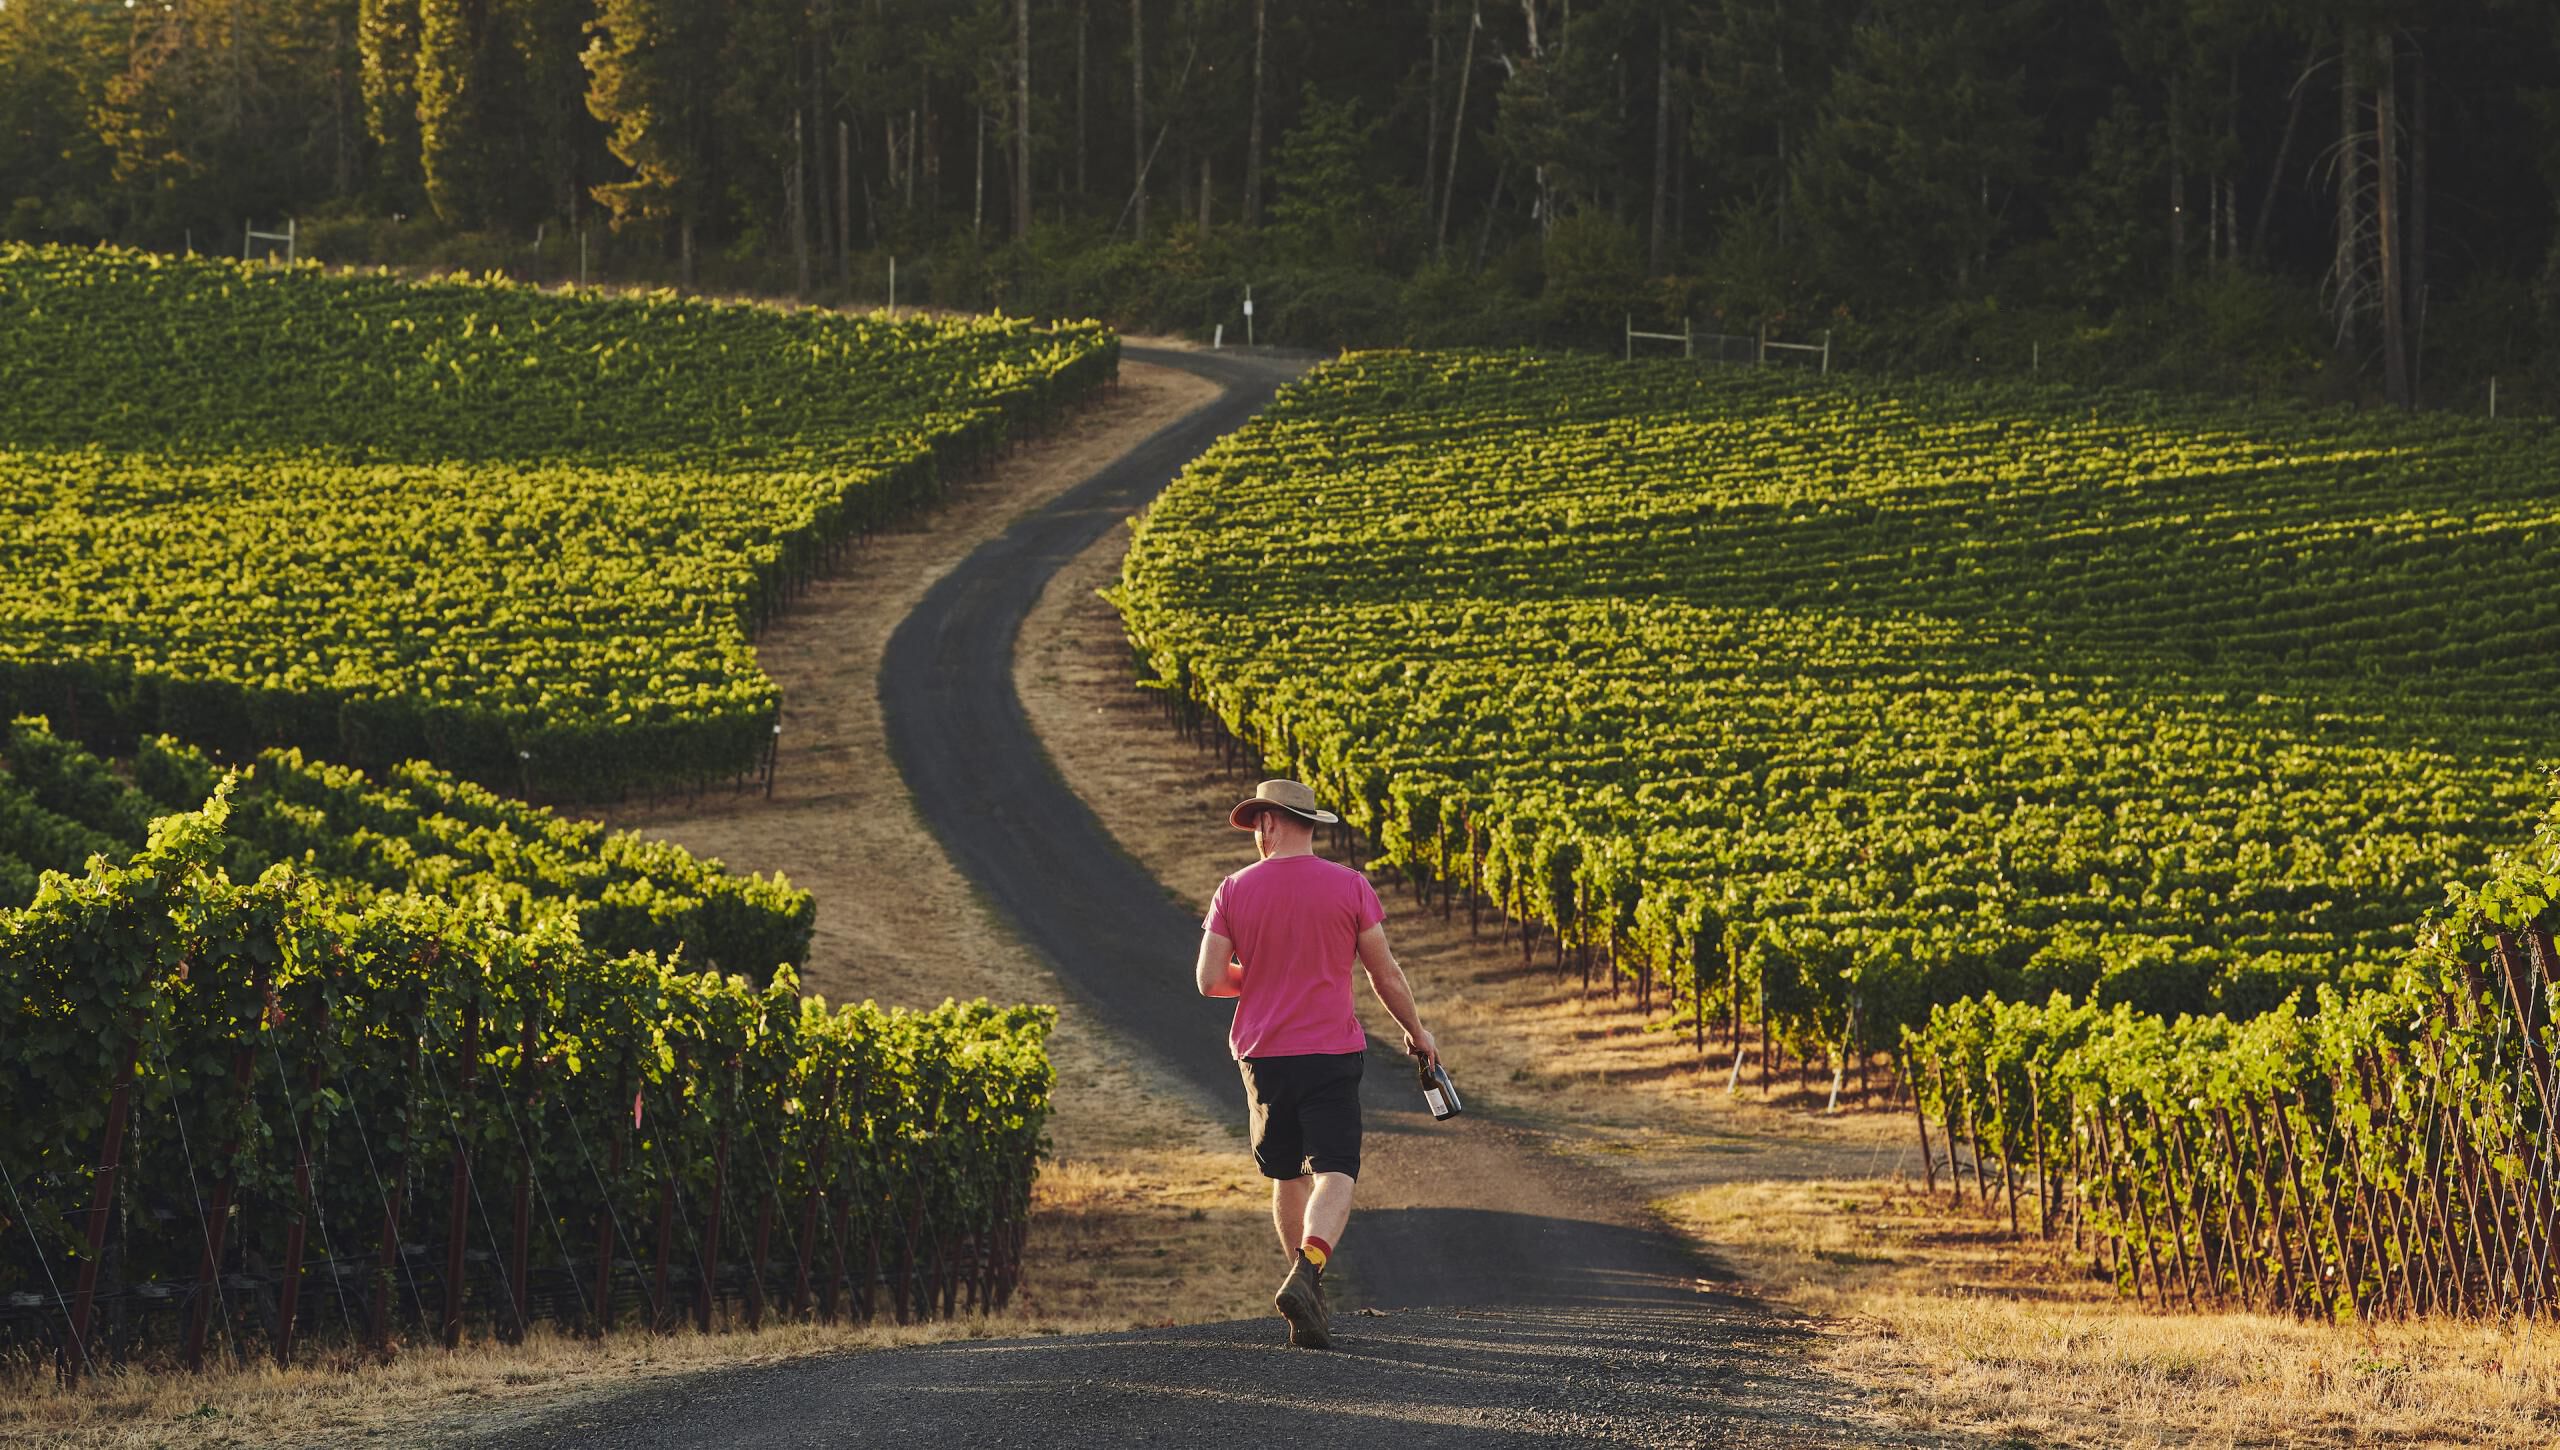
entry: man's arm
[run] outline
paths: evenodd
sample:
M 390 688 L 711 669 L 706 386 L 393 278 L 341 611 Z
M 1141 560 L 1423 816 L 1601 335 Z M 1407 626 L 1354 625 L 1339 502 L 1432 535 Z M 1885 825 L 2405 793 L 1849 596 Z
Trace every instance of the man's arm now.
M 1431 1033 L 1421 1025 L 1408 980 L 1388 947 L 1382 922 L 1368 927 L 1357 938 L 1357 953 L 1375 993 L 1404 1031 L 1406 1053 L 1438 1061 L 1436 1042 Z
M 1201 995 L 1210 998 L 1232 998 L 1240 995 L 1244 970 L 1234 962 L 1233 946 L 1229 939 L 1217 933 L 1204 930 L 1195 967 L 1196 984 Z

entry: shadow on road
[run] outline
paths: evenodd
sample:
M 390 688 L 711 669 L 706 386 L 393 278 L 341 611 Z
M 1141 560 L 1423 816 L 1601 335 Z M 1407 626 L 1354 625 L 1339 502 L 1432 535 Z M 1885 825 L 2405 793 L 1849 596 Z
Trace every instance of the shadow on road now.
M 519 1433 L 505 1445 L 594 1444 L 648 1447 L 700 1444 L 704 1426 L 718 1426 L 717 1443 L 747 1449 L 812 1445 L 1168 1445 L 1267 1444 L 1390 1445 L 1406 1450 L 1570 1444 L 1621 1446 L 1892 1444 L 1859 1418 L 1847 1393 L 1798 1354 L 1801 1331 L 1751 1310 L 1696 1296 L 1686 1305 L 1404 1312 L 1336 1317 L 1334 1352 L 1289 1350 L 1279 1319 L 1051 1339 L 1008 1340 L 814 1360 L 657 1386 Z

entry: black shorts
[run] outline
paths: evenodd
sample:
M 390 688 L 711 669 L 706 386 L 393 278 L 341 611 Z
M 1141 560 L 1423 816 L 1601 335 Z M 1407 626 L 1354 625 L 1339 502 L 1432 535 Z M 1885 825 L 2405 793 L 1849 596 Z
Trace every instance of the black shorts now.
M 1251 1145 L 1258 1169 L 1267 1178 L 1286 1180 L 1303 1176 L 1309 1162 L 1317 1173 L 1340 1173 L 1356 1179 L 1360 1168 L 1362 1129 L 1359 1092 L 1365 1053 L 1248 1058 L 1239 1061 L 1249 1113 Z

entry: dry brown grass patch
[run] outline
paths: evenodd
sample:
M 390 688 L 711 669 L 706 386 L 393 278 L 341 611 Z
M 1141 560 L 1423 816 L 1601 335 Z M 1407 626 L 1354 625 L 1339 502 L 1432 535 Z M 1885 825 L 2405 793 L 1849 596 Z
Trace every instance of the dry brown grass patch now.
M 1831 1323 L 1820 1357 L 1830 1368 L 1882 1389 L 1887 1404 L 1913 1429 L 2067 1446 L 2316 1444 L 2550 1445 L 2560 1433 L 2560 1335 L 2510 1326 L 2459 1323 L 2327 1325 L 2241 1312 L 2165 1313 L 2121 1300 L 2071 1251 L 2067 1232 L 2047 1246 L 2027 1219 L 2021 1239 L 2010 1239 L 2006 1218 L 1955 1213 L 1911 1184 L 1888 1181 L 1723 1183 L 1672 1196 L 1657 1205 L 1667 1219 L 1711 1248 L 1737 1281 Z

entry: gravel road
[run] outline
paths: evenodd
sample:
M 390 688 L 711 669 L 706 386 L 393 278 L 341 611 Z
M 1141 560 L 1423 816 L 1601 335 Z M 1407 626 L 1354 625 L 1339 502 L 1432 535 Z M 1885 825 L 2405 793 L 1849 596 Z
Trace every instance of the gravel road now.
M 1369 1136 L 1357 1210 L 1333 1275 L 1337 1352 L 1290 1352 L 1278 1319 L 1098 1335 L 985 1342 L 830 1357 L 667 1380 L 474 1431 L 466 1440 L 490 1446 L 1190 1444 L 1301 1433 L 1407 1446 L 1904 1444 L 1856 1393 L 1809 1362 L 1810 1329 L 1758 1302 L 1705 1291 L 1698 1261 L 1634 1209 L 1491 1118 L 1429 1119 L 1400 1052 L 1373 1042 L 1363 1096 Z M 988 543 L 937 584 L 891 638 L 879 679 L 891 751 L 929 828 L 1012 927 L 1137 1050 L 1152 1054 L 1219 1111 L 1241 1114 L 1241 1087 L 1224 1045 L 1225 1005 L 1199 1000 L 1188 984 L 1200 903 L 1172 901 L 1057 778 L 1013 691 L 1015 635 L 1050 575 L 1157 492 L 1187 460 L 1257 411 L 1302 364 L 1267 357 L 1131 348 L 1124 355 L 1210 376 L 1225 392 Z

